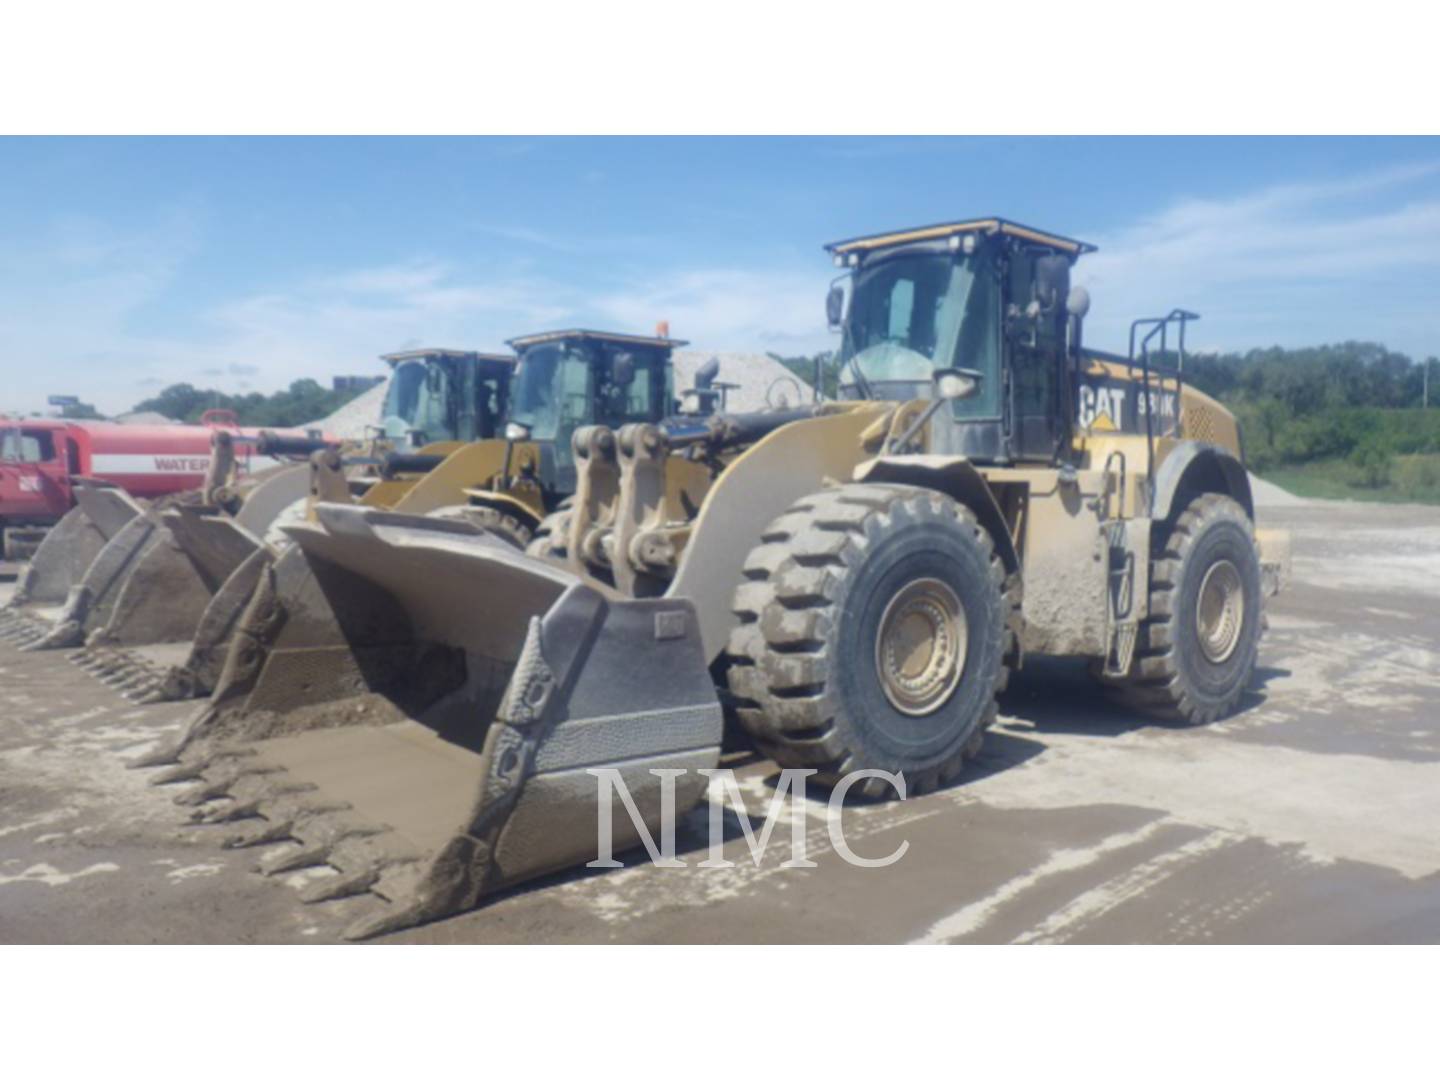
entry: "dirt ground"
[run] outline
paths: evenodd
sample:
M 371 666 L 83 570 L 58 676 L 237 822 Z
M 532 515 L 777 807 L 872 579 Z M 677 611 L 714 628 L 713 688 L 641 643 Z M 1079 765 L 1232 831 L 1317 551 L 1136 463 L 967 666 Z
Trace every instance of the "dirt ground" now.
M 1271 606 L 1255 690 L 1239 715 L 1204 729 L 1171 728 L 1114 710 L 1073 663 L 1033 663 L 1014 682 L 977 767 L 955 786 L 926 798 L 845 811 L 846 835 L 857 854 L 879 858 L 908 843 L 900 860 L 884 870 L 849 866 L 832 846 L 824 801 L 804 806 L 811 868 L 787 868 L 788 834 L 779 834 L 757 867 L 739 838 L 724 849 L 734 868 L 704 868 L 706 806 L 690 817 L 681 839 L 685 868 L 660 868 L 635 858 L 622 870 L 572 872 L 502 896 L 480 910 L 391 937 L 393 942 L 1440 942 L 1440 557 L 1440 509 L 1342 504 L 1262 508 L 1260 524 L 1294 531 L 1295 580 Z M 296 892 L 323 870 L 267 879 L 254 872 L 255 853 L 223 851 L 203 827 L 181 827 L 186 813 L 126 765 L 179 723 L 189 705 L 138 707 L 75 669 L 62 654 L 24 655 L 0 643 L 0 942 L 329 942 L 373 897 L 302 905 Z M 765 805 L 770 765 L 740 763 L 741 784 L 754 811 Z

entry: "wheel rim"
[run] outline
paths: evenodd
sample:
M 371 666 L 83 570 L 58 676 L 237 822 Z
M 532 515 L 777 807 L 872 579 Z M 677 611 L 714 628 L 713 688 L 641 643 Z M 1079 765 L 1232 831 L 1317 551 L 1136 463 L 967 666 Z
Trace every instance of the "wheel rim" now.
M 963 675 L 968 637 L 968 627 L 963 606 L 955 592 L 943 581 L 927 577 L 909 583 L 889 601 L 882 615 L 876 643 L 876 668 L 882 689 L 891 704 L 905 715 L 922 716 L 934 712 L 949 698 Z
M 1196 628 L 1202 652 L 1209 661 L 1216 664 L 1222 663 L 1233 654 L 1239 643 L 1245 612 L 1245 601 L 1242 580 L 1237 567 L 1226 559 L 1212 564 L 1201 583 L 1196 611 Z

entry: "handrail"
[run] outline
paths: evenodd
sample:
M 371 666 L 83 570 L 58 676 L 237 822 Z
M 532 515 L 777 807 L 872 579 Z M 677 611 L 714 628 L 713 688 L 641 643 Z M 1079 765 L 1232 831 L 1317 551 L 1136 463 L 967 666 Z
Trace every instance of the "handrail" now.
M 1185 356 L 1185 335 L 1187 323 L 1201 318 L 1198 314 L 1184 309 L 1174 308 L 1164 316 L 1135 319 L 1131 324 L 1129 338 L 1129 362 L 1133 366 L 1136 360 L 1137 334 L 1143 326 L 1149 328 L 1139 342 L 1146 424 L 1147 458 L 1147 486 L 1150 490 L 1151 510 L 1153 514 L 1153 484 L 1155 451 L 1154 410 L 1150 362 L 1151 342 L 1159 335 L 1159 353 L 1167 352 L 1170 323 L 1177 324 L 1176 404 L 1172 434 L 1179 435 L 1181 410 L 1180 399 L 1183 388 L 1183 372 Z M 1163 393 L 1163 374 L 1160 388 Z

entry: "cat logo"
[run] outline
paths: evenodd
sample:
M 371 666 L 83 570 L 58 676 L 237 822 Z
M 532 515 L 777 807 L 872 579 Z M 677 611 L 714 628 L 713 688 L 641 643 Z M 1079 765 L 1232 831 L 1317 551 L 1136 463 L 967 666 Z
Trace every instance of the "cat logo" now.
M 1122 428 L 1124 409 L 1128 392 L 1125 388 L 1083 385 L 1079 388 L 1079 405 L 1078 414 L 1080 425 L 1085 428 L 1102 431 L 1115 431 Z

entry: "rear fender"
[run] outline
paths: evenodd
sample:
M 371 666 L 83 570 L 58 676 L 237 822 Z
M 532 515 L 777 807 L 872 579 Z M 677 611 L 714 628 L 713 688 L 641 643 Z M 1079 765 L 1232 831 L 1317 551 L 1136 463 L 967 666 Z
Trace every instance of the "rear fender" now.
M 1177 442 L 1162 461 L 1155 474 L 1152 499 L 1152 518 L 1158 522 L 1173 520 L 1198 494 L 1215 493 L 1227 495 L 1235 499 L 1253 522 L 1254 506 L 1248 475 L 1242 463 L 1227 451 L 1217 445 L 1191 440 Z

